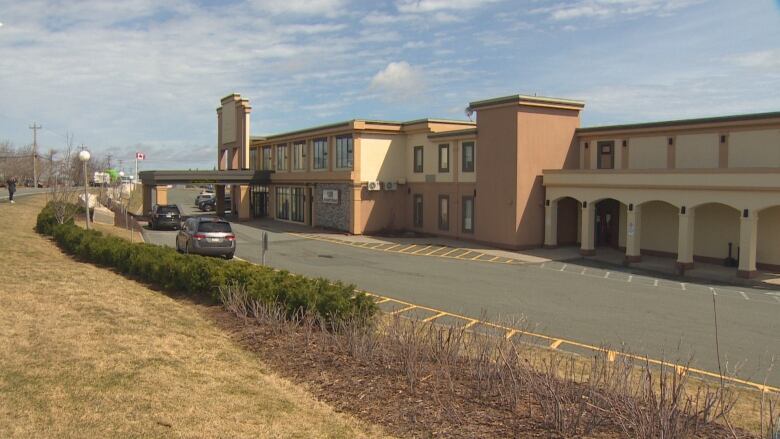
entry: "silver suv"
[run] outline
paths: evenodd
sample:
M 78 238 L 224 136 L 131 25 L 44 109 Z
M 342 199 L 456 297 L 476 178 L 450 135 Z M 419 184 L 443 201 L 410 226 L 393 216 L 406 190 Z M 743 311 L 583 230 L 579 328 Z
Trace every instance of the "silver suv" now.
M 176 237 L 176 248 L 178 252 L 215 256 L 223 256 L 227 259 L 232 259 L 236 249 L 236 240 L 231 227 L 230 223 L 219 218 L 207 217 L 196 217 L 187 219 L 183 224 Z

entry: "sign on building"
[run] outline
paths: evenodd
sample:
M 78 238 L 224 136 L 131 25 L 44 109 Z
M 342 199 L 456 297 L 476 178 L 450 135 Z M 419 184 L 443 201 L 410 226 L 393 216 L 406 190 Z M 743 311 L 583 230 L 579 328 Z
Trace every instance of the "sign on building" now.
M 338 204 L 339 200 L 339 191 L 335 189 L 323 189 L 323 195 L 322 199 L 323 203 Z

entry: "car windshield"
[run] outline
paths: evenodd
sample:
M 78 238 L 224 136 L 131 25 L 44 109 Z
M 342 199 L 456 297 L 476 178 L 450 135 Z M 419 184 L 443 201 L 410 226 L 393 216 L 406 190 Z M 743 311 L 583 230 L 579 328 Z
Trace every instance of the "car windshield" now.
M 232 231 L 229 223 L 225 222 L 201 222 L 198 226 L 198 232 L 211 233 L 229 233 Z
M 166 214 L 170 213 L 175 214 L 179 214 L 179 209 L 175 206 L 160 206 L 158 210 L 160 214 Z

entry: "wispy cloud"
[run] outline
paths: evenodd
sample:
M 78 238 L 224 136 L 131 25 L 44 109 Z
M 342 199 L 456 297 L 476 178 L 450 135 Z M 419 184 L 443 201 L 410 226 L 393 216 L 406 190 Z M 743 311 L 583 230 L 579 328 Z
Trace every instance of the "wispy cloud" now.
M 562 21 L 589 18 L 632 17 L 647 15 L 667 15 L 684 8 L 705 1 L 703 0 L 578 0 L 570 2 L 557 4 L 534 9 L 532 12 L 546 14 L 553 20 Z

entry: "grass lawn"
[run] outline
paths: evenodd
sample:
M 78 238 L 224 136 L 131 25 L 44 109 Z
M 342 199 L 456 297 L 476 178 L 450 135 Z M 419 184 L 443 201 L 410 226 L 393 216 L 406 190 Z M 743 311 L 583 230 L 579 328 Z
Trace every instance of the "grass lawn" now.
M 309 393 L 270 372 L 256 355 L 242 349 L 201 312 L 206 306 L 172 298 L 104 269 L 75 261 L 61 253 L 53 243 L 33 232 L 35 217 L 45 201 L 43 196 L 22 197 L 15 205 L 0 203 L 0 222 L 3 232 L 0 247 L 4 262 L 0 287 L 0 437 L 315 437 L 347 438 L 384 436 L 382 432 L 341 413 L 314 399 Z

